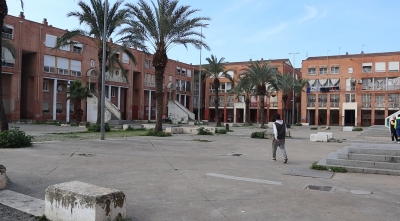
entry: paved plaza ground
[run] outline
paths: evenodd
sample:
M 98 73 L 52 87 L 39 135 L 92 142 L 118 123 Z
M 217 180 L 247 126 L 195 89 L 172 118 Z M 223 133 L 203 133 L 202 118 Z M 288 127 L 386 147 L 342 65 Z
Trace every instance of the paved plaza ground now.
M 170 137 L 151 137 L 107 138 L 103 141 L 99 139 L 56 141 L 36 143 L 30 148 L 12 149 L 0 149 L 0 163 L 7 168 L 7 175 L 11 181 L 8 185 L 8 189 L 40 199 L 44 199 L 46 188 L 51 185 L 75 180 L 124 191 L 127 198 L 127 217 L 134 221 L 166 220 L 177 221 L 202 220 L 206 221 L 221 220 L 237 221 L 276 220 L 391 220 L 395 221 L 400 219 L 400 178 L 396 176 L 348 173 L 335 173 L 331 179 L 283 175 L 294 168 L 307 170 L 314 161 L 319 161 L 330 153 L 353 143 L 374 143 L 378 146 L 383 143 L 390 144 L 390 138 L 357 137 L 358 132 L 343 132 L 341 127 L 331 127 L 334 138 L 346 142 L 336 143 L 309 142 L 309 135 L 316 132 L 305 126 L 289 129 L 293 138 L 285 140 L 289 163 L 283 165 L 281 153 L 278 149 L 276 162 L 271 161 L 271 139 L 250 139 L 250 133 L 263 130 L 253 127 L 235 127 L 226 135 L 203 136 L 195 135 L 174 135 Z M 37 135 L 54 132 L 81 130 L 81 128 L 43 125 L 17 125 L 28 134 Z M 308 185 L 332 186 L 332 191 L 323 191 L 303 189 Z

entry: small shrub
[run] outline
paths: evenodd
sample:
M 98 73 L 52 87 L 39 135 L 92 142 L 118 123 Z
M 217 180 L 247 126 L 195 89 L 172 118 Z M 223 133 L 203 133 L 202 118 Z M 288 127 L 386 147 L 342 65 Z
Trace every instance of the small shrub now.
M 34 139 L 33 136 L 27 135 L 26 136 L 24 131 L 20 131 L 18 127 L 12 129 L 1 132 L 0 133 L 0 148 L 14 148 L 27 147 L 32 146 L 32 140 Z
M 129 125 L 128 128 L 125 129 L 125 131 L 142 131 L 147 129 L 144 128 L 136 128 L 136 129 L 132 127 Z
M 302 126 L 302 123 L 298 122 L 299 123 L 294 124 L 294 126 Z
M 123 218 L 121 214 L 119 213 L 115 219 L 112 221 L 133 221 L 131 219 L 127 218 Z
M 212 132 L 211 132 L 207 129 L 203 128 L 205 127 L 201 127 L 197 129 L 198 131 L 198 135 L 213 135 Z
M 40 221 L 49 221 L 45 215 L 43 213 L 43 215 L 39 217 L 35 217 L 35 220 Z
M 316 161 L 314 162 L 313 162 L 310 168 L 310 169 L 319 170 L 327 170 L 327 167 L 322 165 L 318 165 L 317 163 L 319 162 Z
M 101 128 L 101 125 L 99 124 L 93 124 L 95 125 L 91 125 L 87 127 L 88 131 L 95 132 L 100 132 Z M 111 129 L 109 125 L 107 124 L 109 123 L 105 123 L 104 128 L 105 128 L 105 132 L 109 132 Z
M 163 137 L 172 136 L 171 133 L 167 133 L 163 131 L 155 132 L 154 129 L 150 129 L 142 136 L 154 136 Z
M 286 122 L 286 127 L 289 128 L 291 128 L 291 124 L 287 123 Z
M 310 130 L 317 130 L 319 128 L 315 127 L 311 127 Z
M 218 134 L 226 134 L 227 133 L 226 129 L 217 129 L 216 127 L 215 133 Z
M 329 170 L 330 171 L 332 172 L 345 173 L 347 172 L 347 169 L 343 167 L 330 167 Z
M 352 131 L 363 131 L 363 128 L 357 127 L 355 127 L 355 129 L 354 127 Z
M 260 131 L 262 132 L 254 132 L 251 134 L 251 138 L 258 138 L 262 139 L 265 138 L 265 131 Z

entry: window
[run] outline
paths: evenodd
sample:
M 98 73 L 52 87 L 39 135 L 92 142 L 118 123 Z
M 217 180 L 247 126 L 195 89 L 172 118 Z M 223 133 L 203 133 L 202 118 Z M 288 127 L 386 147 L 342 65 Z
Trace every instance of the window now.
M 57 83 L 57 92 L 61 93 L 62 91 L 62 87 L 61 83 Z
M 73 46 L 73 53 L 82 54 L 83 45 L 81 43 L 77 43 L 77 41 Z
M 186 91 L 190 92 L 191 90 L 191 83 L 188 81 L 186 81 Z
M 2 48 L 2 66 L 5 67 L 10 67 L 10 68 L 14 67 L 15 60 L 11 53 L 7 48 L 3 47 Z
M 187 70 L 187 77 L 191 77 L 191 70 Z
M 56 103 L 56 113 L 62 113 L 62 105 L 63 107 L 62 103 Z
M 53 35 L 46 34 L 45 45 L 46 47 L 50 47 L 51 48 L 55 47 L 56 43 L 57 37 Z
M 346 97 L 346 101 L 344 101 L 348 103 L 351 102 L 355 102 L 355 94 L 346 94 L 345 97 Z
M 122 62 L 126 64 L 129 64 L 129 58 L 127 54 L 125 53 L 123 53 L 122 56 Z
M 42 112 L 49 113 L 50 111 L 50 103 L 48 102 L 43 102 L 42 105 Z
M 399 62 L 397 61 L 393 61 L 395 62 L 389 62 L 389 72 L 398 72 L 399 70 Z
M 91 67 L 95 67 L 95 61 L 94 60 L 90 60 L 90 65 Z
M 182 76 L 186 76 L 186 69 L 184 68 L 182 68 L 181 73 Z
M 181 75 L 180 68 L 181 67 L 177 67 L 176 70 L 176 75 Z
M 311 67 L 309 68 L 308 69 L 308 75 L 315 75 L 316 73 L 316 68 L 315 67 Z
M 399 94 L 388 94 L 388 107 L 391 108 L 398 108 L 399 106 Z
M 375 65 L 375 72 L 385 72 L 385 62 L 376 62 Z
M 121 59 L 120 58 L 120 53 L 118 52 L 117 51 L 114 55 L 117 60 Z
M 331 94 L 330 97 L 330 107 L 339 107 L 340 98 L 339 94 Z
M 363 63 L 362 66 L 362 73 L 372 73 L 372 63 Z
M 49 73 L 55 73 L 55 57 L 50 55 L 44 55 L 44 72 Z
M 76 76 L 81 77 L 81 61 L 75 60 L 71 60 L 71 67 L 70 65 L 71 71 L 71 76 Z
M 156 114 L 156 108 L 154 106 L 152 109 L 151 116 L 155 116 Z
M 318 103 L 319 107 L 326 107 L 327 99 L 327 95 L 325 94 L 322 94 L 318 95 Z
M 315 107 L 316 97 L 316 95 L 308 94 L 307 97 L 307 107 Z
M 363 94 L 361 95 L 362 99 L 362 107 L 369 108 L 371 107 L 371 94 Z
M 68 66 L 69 60 L 65 58 L 57 57 L 57 66 L 58 74 L 63 75 L 69 75 L 68 72 Z
M 60 50 L 66 51 L 70 51 L 70 45 L 66 45 L 62 47 L 60 47 Z
M 327 74 L 327 67 L 319 67 L 319 74 Z
M 150 68 L 151 66 L 151 60 L 147 59 L 145 61 L 145 68 Z
M 70 114 L 73 114 L 74 112 L 74 104 L 72 103 L 71 102 L 69 107 L 70 111 Z
M 111 97 L 115 97 L 115 88 L 111 88 Z
M 348 78 L 350 79 L 346 79 L 346 91 L 355 91 L 356 87 L 356 79 L 352 78 Z
M 384 108 L 385 106 L 385 94 L 376 94 L 375 97 L 375 108 Z
M 5 24 L 4 24 L 2 33 L 2 37 L 8 39 L 13 39 L 13 26 Z
M 339 66 L 337 65 L 332 65 L 331 68 L 330 72 L 331 70 L 331 74 L 339 74 Z
M 43 91 L 48 92 L 49 90 L 49 81 L 45 80 L 44 82 L 43 80 Z

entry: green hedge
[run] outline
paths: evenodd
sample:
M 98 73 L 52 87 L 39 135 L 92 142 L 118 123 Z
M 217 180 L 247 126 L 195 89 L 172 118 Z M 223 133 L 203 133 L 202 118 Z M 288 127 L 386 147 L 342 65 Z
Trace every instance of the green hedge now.
M 33 137 L 29 135 L 25 135 L 25 132 L 19 130 L 19 128 L 15 128 L 1 132 L 0 133 L 0 148 L 14 148 L 27 147 L 32 146 L 32 140 L 34 139 Z
M 93 124 L 95 125 L 91 125 L 87 127 L 88 131 L 95 132 L 100 132 L 101 128 L 101 125 L 99 124 Z M 109 123 L 105 123 L 104 128 L 105 126 L 105 132 L 109 132 L 111 129 L 109 125 L 107 124 Z
M 262 139 L 265 138 L 265 132 L 263 131 L 259 132 L 254 132 L 251 134 L 251 138 L 258 138 Z

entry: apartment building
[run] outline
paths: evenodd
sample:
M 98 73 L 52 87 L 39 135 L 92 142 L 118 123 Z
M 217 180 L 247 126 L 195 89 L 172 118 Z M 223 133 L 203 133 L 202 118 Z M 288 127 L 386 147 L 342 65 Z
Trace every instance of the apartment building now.
M 302 61 L 302 68 L 303 76 L 309 80 L 306 92 L 302 94 L 301 117 L 301 122 L 313 125 L 340 125 L 359 126 L 384 125 L 384 119 L 389 115 L 394 113 L 399 110 L 400 79 L 399 70 L 400 52 L 368 53 L 361 52 L 360 54 L 349 54 L 333 56 L 328 56 L 310 57 Z
M 65 47 L 55 50 L 50 49 L 55 46 L 57 37 L 61 37 L 65 30 L 51 26 L 45 18 L 41 24 L 26 19 L 22 12 L 18 17 L 12 16 L 5 17 L 2 35 L 3 39 L 11 41 L 17 52 L 17 57 L 13 58 L 8 50 L 3 48 L 2 61 L 3 99 L 7 116 L 10 121 L 21 120 L 34 120 L 38 121 L 55 120 L 63 122 L 74 122 L 74 115 L 77 105 L 74 101 L 67 100 L 67 85 L 75 79 L 80 79 L 85 85 L 89 84 L 92 91 L 96 94 L 99 71 L 97 52 L 93 39 L 85 37 L 78 37 L 74 46 Z M 106 72 L 105 77 L 106 82 L 105 86 L 106 106 L 112 117 L 123 120 L 134 120 L 139 119 L 154 120 L 156 116 L 154 69 L 151 64 L 152 55 L 135 49 L 130 49 L 136 58 L 136 65 L 123 53 L 116 55 L 123 64 L 126 74 L 117 69 L 110 73 Z M 183 107 L 192 110 L 192 90 L 194 69 L 191 65 L 169 60 L 164 77 L 164 95 L 164 109 L 162 114 L 168 114 L 167 99 L 177 100 Z M 83 120 L 92 122 L 96 120 L 98 99 L 96 97 L 87 102 L 82 102 L 81 107 L 85 111 Z
M 260 123 L 260 116 L 261 116 L 259 100 L 257 96 L 251 96 L 250 113 L 246 112 L 244 97 L 236 94 L 232 94 L 231 91 L 234 86 L 227 78 L 220 78 L 220 88 L 213 88 L 212 79 L 206 79 L 204 88 L 204 98 L 205 108 L 204 119 L 214 121 L 219 117 L 221 122 L 236 122 L 240 123 L 245 122 L 245 115 L 250 114 L 250 121 Z M 270 96 L 266 96 L 264 100 L 265 112 L 265 123 L 274 121 L 274 117 L 277 113 L 281 114 L 286 122 L 291 122 L 292 111 L 297 111 L 292 106 L 292 93 L 290 93 L 286 106 L 287 110 L 285 114 L 282 99 L 282 92 L 273 92 Z M 293 74 L 293 70 L 296 78 L 301 77 L 301 71 L 298 69 L 294 69 L 289 59 L 283 59 L 265 60 L 261 59 L 260 62 L 270 62 L 270 65 L 276 68 L 281 74 L 286 73 Z M 230 74 L 236 82 L 239 76 L 244 72 L 243 69 L 251 63 L 247 61 L 243 62 L 230 62 L 226 64 L 226 70 L 230 70 L 226 73 Z M 219 90 L 219 116 L 215 116 L 215 108 L 214 104 L 215 96 L 215 90 Z

